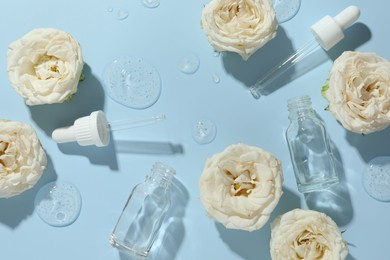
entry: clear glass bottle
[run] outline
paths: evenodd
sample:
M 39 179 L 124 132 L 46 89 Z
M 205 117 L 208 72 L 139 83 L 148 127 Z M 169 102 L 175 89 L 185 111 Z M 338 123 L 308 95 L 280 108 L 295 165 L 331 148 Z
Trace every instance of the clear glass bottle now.
M 333 156 L 331 151 L 330 144 L 324 123 L 318 118 L 312 106 L 311 100 L 309 96 L 303 96 L 294 98 L 288 100 L 288 105 L 290 124 L 286 131 L 286 137 L 298 188 L 301 193 L 316 191 L 328 188 L 339 182 L 338 176 L 335 167 Z
M 135 186 L 128 199 L 113 231 L 110 237 L 109 241 L 111 245 L 117 248 L 122 252 L 140 256 L 147 256 L 156 238 L 166 213 L 170 205 L 170 188 L 173 177 L 175 173 L 174 169 L 160 162 L 156 162 L 153 166 L 149 175 L 147 175 L 145 181 Z

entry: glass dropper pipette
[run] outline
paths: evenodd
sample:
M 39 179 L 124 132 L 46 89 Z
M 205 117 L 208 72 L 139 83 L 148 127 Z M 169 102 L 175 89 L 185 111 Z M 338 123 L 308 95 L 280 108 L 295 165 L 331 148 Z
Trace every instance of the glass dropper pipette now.
M 349 6 L 337 15 L 334 17 L 326 16 L 313 25 L 310 28 L 314 38 L 307 42 L 300 48 L 261 77 L 255 84 L 250 87 L 250 91 L 254 98 L 258 99 L 264 94 L 264 90 L 270 86 L 273 82 L 295 64 L 299 62 L 321 47 L 326 51 L 330 49 L 343 39 L 344 35 L 343 31 L 352 25 L 357 20 L 360 15 L 360 11 L 358 7 L 354 6 Z
M 75 120 L 73 125 L 55 129 L 52 134 L 52 139 L 57 143 L 77 142 L 80 146 L 95 145 L 99 147 L 108 146 L 110 139 L 110 132 L 115 131 L 150 125 L 159 122 L 163 121 L 167 118 L 164 114 L 160 114 L 141 119 L 131 119 L 108 122 L 104 113 L 105 112 L 99 110 L 91 113 L 90 115 L 79 118 Z

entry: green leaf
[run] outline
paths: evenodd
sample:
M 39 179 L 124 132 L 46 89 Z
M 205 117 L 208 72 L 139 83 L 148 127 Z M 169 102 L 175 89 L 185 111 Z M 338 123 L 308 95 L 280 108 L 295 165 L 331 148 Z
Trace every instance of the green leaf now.
M 322 87 L 321 91 L 321 95 L 325 98 L 326 98 L 325 93 L 329 88 L 329 80 L 327 80 L 325 85 Z
M 67 103 L 70 103 L 72 100 L 75 94 L 71 94 L 66 98 L 65 102 Z
M 79 81 L 83 81 L 85 78 L 84 72 L 82 70 Z

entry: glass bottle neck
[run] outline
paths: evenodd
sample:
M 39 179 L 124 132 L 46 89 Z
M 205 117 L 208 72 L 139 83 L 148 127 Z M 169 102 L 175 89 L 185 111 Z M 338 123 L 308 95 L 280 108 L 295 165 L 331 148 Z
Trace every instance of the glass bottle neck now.
M 149 175 L 146 176 L 146 182 L 147 182 L 154 185 L 159 186 L 165 189 L 169 188 L 170 184 L 171 186 L 172 179 L 175 174 L 175 170 L 171 167 L 162 163 L 158 162 L 156 162 L 153 166 Z
M 289 116 L 290 120 L 292 120 L 303 117 L 312 116 L 314 115 L 314 111 L 312 107 L 311 98 L 308 96 L 302 96 L 298 97 L 292 98 L 288 100 L 288 104 Z

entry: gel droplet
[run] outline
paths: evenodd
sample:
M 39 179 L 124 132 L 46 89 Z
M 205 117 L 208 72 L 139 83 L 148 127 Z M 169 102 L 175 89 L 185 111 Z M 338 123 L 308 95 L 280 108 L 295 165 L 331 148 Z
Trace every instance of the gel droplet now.
M 213 82 L 217 84 L 220 82 L 220 78 L 217 74 L 213 74 L 212 77 Z
M 180 71 L 186 74 L 193 74 L 198 70 L 200 63 L 198 56 L 194 54 L 190 53 L 191 54 L 188 54 L 184 57 L 181 60 L 179 65 L 180 67 Z
M 127 10 L 121 9 L 119 11 L 118 9 L 117 18 L 119 20 L 123 20 L 127 18 L 129 16 L 129 12 Z
M 153 105 L 159 98 L 161 91 L 161 80 L 158 71 L 149 63 L 141 58 L 129 57 L 122 57 L 115 60 L 108 64 L 104 72 L 103 79 L 104 77 L 104 84 L 110 97 L 117 102 L 128 107 L 138 109 L 144 109 Z
M 108 13 L 109 11 L 110 13 L 113 12 L 113 8 L 112 7 L 109 7 L 106 9 Z
M 368 163 L 368 165 L 364 171 L 362 177 L 362 182 L 365 189 L 368 194 L 372 197 L 377 200 L 386 202 L 390 200 L 390 157 L 385 156 L 381 156 L 373 159 Z
M 159 6 L 160 4 L 160 0 L 141 0 L 141 2 L 145 7 L 150 8 L 155 8 Z
M 301 0 L 271 0 L 271 4 L 272 4 L 276 14 L 276 18 L 277 18 L 279 24 L 287 21 L 293 18 L 298 12 L 300 8 Z
M 40 218 L 46 223 L 52 226 L 60 227 L 69 225 L 73 223 L 78 217 L 80 213 L 81 207 L 81 195 L 76 187 L 68 183 L 58 183 L 52 182 L 43 186 L 38 192 L 35 198 L 34 202 L 35 206 L 35 210 Z
M 192 131 L 192 136 L 195 141 L 199 144 L 206 144 L 210 143 L 215 139 L 217 131 L 216 124 L 215 126 L 214 122 L 208 119 L 201 119 L 203 120 L 198 120 L 194 125 Z

